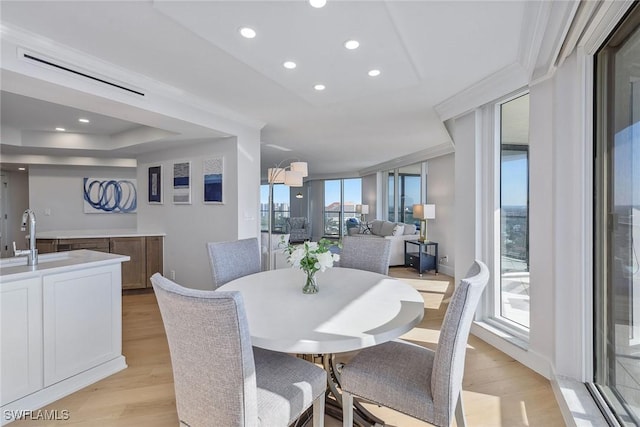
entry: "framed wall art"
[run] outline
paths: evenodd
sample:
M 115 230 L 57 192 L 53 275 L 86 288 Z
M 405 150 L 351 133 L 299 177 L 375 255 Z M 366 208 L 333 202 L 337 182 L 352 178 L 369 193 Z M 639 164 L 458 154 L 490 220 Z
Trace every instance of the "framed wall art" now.
M 203 173 L 204 203 L 222 204 L 223 202 L 224 159 L 220 158 L 208 159 L 203 161 Z
M 137 207 L 137 188 L 136 179 L 104 178 L 85 177 L 83 180 L 83 204 L 85 213 L 136 213 Z
M 191 204 L 191 164 L 190 160 L 185 162 L 178 162 L 173 164 L 173 204 Z
M 152 166 L 148 168 L 148 204 L 162 204 L 163 181 L 162 180 L 162 165 L 158 165 L 156 166 Z

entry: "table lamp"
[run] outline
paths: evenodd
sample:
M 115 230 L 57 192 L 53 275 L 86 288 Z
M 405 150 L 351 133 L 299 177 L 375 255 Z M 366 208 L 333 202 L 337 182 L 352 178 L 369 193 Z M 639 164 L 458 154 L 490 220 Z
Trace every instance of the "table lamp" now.
M 427 219 L 435 219 L 435 204 L 413 204 L 413 217 L 420 220 L 420 235 L 419 240 L 422 242 L 428 241 L 427 236 Z
M 361 220 L 362 222 L 366 222 L 366 216 L 369 212 L 369 206 L 365 204 L 357 204 L 356 207 L 356 213 L 360 213 L 361 215 Z

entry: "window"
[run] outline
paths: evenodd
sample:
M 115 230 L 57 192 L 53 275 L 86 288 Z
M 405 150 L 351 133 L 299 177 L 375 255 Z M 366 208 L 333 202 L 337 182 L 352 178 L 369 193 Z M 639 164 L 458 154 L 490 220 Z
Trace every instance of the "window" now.
M 352 179 L 326 180 L 324 183 L 325 187 L 324 192 L 325 207 L 324 208 L 324 235 L 331 237 L 338 237 L 346 234 L 346 223 L 349 218 L 359 218 L 360 214 L 356 214 L 356 205 L 362 204 L 362 182 L 361 178 L 356 178 Z
M 529 129 L 529 94 L 524 94 L 498 105 L 500 122 L 499 129 L 499 206 L 500 210 L 499 239 L 499 263 L 501 281 L 496 281 L 500 288 L 496 291 L 497 301 L 494 316 L 528 329 L 530 308 L 529 289 L 529 149 L 528 141 Z
M 640 10 L 637 6 L 596 55 L 596 118 L 595 183 L 594 306 L 594 383 L 619 423 L 625 426 L 640 426 L 640 70 L 637 64 L 640 57 L 640 30 L 637 26 Z
M 411 165 L 388 171 L 387 174 L 387 221 L 406 223 L 419 225 L 419 221 L 413 219 L 413 204 L 420 204 L 422 199 L 421 195 L 422 183 L 421 163 Z
M 272 220 L 273 228 L 273 232 L 284 232 L 286 229 L 286 220 L 290 215 L 290 187 L 283 184 L 273 184 L 273 215 Z M 261 192 L 261 231 L 268 231 L 269 194 L 269 185 L 265 184 L 260 186 Z

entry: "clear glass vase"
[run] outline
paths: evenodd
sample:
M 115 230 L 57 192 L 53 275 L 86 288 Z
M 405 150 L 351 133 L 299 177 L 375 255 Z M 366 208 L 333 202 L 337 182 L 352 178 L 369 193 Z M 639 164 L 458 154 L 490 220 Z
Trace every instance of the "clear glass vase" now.
M 318 292 L 319 290 L 316 279 L 315 272 L 307 272 L 306 275 L 306 281 L 305 285 L 302 290 L 304 294 L 314 294 Z

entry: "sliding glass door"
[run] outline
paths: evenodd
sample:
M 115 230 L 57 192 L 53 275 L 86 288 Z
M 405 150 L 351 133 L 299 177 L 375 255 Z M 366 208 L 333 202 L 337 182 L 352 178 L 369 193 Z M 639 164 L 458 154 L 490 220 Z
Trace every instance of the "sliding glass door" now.
M 597 55 L 596 108 L 596 148 L 595 167 L 596 201 L 595 205 L 596 233 L 594 256 L 595 264 L 595 323 L 594 334 L 596 346 L 594 382 L 619 422 L 624 425 L 640 425 L 640 30 L 637 25 L 640 19 L 640 9 L 636 8 Z

